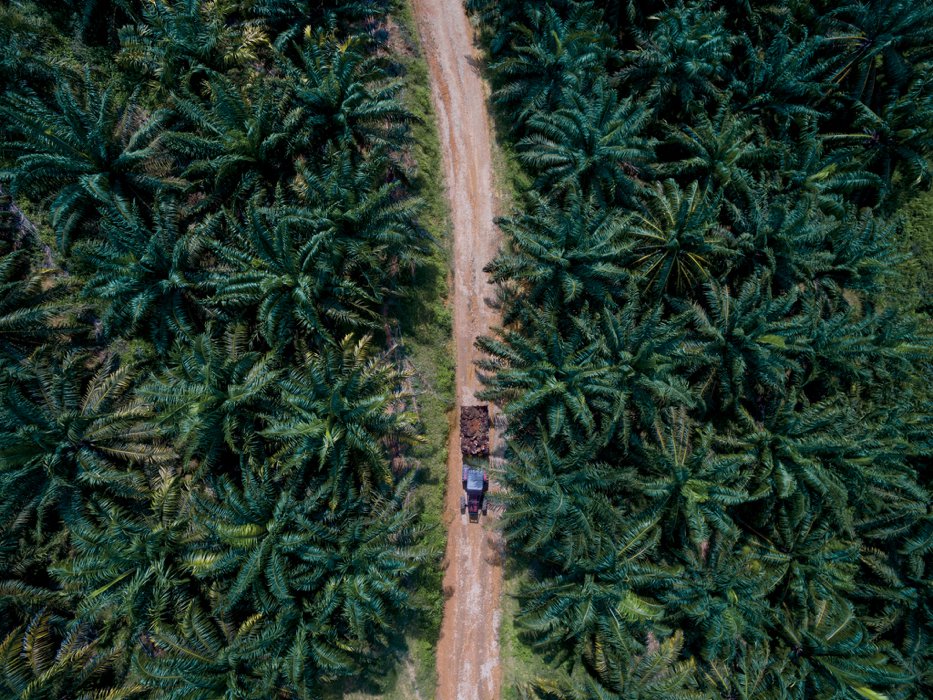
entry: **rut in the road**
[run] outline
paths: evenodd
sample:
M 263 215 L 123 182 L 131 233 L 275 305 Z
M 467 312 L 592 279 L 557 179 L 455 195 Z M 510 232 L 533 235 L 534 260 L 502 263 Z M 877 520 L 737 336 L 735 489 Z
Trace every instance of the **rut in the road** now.
M 421 41 L 430 70 L 432 96 L 438 121 L 453 228 L 453 323 L 456 352 L 456 390 L 458 405 L 476 403 L 475 395 L 481 388 L 474 363 L 479 355 L 473 344 L 477 336 L 488 334 L 499 318 L 489 304 L 494 292 L 483 269 L 495 255 L 501 239 L 494 223 L 495 205 L 492 164 L 492 137 L 486 105 L 486 89 L 477 68 L 480 59 L 474 48 L 473 33 L 460 0 L 413 0 Z M 449 526 L 444 585 L 447 598 L 438 650 L 438 700 L 497 700 L 500 692 L 499 641 L 500 601 L 502 579 L 500 539 L 493 529 L 464 521 L 459 514 L 461 463 L 458 427 L 454 420 L 451 429 L 448 487 L 446 507 Z M 502 447 L 493 430 L 491 452 L 497 456 Z

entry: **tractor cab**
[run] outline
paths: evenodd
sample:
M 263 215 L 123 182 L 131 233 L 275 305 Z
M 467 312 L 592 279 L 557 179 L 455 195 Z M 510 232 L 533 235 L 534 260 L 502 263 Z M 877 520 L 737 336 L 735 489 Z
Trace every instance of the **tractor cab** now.
M 469 513 L 469 520 L 477 523 L 480 511 L 487 516 L 487 505 L 485 499 L 485 495 L 488 490 L 488 476 L 485 470 L 464 465 L 462 473 L 462 481 L 465 495 L 461 496 L 460 513 Z

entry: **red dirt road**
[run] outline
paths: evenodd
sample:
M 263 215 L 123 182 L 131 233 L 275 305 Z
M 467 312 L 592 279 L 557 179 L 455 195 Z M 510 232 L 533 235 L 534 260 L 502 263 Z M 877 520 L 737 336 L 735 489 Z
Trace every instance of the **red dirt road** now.
M 498 314 L 487 303 L 495 294 L 482 268 L 495 256 L 501 239 L 494 221 L 496 201 L 493 178 L 491 131 L 486 106 L 487 90 L 478 71 L 479 57 L 473 45 L 473 33 L 460 0 L 413 0 L 421 42 L 430 70 L 432 97 L 438 122 L 453 229 L 453 327 L 456 350 L 456 384 L 458 405 L 476 403 L 475 395 L 481 388 L 474 363 L 479 355 L 473 344 L 477 336 L 487 334 L 498 321 Z M 500 692 L 499 640 L 500 602 L 502 580 L 500 536 L 483 522 L 471 524 L 458 511 L 462 491 L 458 423 L 459 416 L 454 416 L 451 435 L 447 498 L 448 547 L 445 559 L 444 591 L 447 598 L 438 649 L 438 700 L 498 700 Z M 498 456 L 501 448 L 492 432 L 491 453 Z

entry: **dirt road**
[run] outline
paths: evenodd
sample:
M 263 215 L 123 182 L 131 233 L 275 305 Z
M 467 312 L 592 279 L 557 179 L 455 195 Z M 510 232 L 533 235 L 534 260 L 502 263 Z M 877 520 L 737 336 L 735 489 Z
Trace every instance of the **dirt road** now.
M 475 395 L 481 388 L 473 361 L 479 356 L 473 342 L 498 322 L 497 314 L 487 303 L 494 295 L 483 268 L 494 256 L 501 240 L 494 224 L 495 200 L 492 165 L 492 138 L 486 106 L 486 88 L 478 71 L 479 57 L 473 45 L 473 33 L 460 0 L 413 0 L 421 41 L 430 70 L 433 103 L 437 115 L 453 229 L 453 326 L 456 349 L 456 381 L 458 405 L 475 403 Z M 461 488 L 461 461 L 455 416 L 451 433 L 447 500 L 448 544 L 444 585 L 447 598 L 438 650 L 438 700 L 497 700 L 500 692 L 499 641 L 500 603 L 502 575 L 499 535 L 482 524 L 470 524 L 458 513 Z M 494 433 L 491 447 L 495 455 L 499 450 Z

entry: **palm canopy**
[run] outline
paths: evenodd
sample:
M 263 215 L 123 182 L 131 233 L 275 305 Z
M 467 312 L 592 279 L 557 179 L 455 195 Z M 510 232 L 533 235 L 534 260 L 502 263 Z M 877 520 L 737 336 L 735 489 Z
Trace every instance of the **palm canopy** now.
M 132 501 L 145 491 L 145 468 L 153 468 L 172 460 L 172 451 L 159 444 L 150 407 L 131 393 L 137 377 L 131 367 L 119 364 L 113 356 L 101 360 L 76 352 L 48 363 L 30 362 L 25 379 L 4 385 L 0 404 L 0 488 L 6 496 L 0 510 L 0 520 L 9 534 L 32 526 L 41 539 L 58 529 L 59 518 L 67 522 L 80 516 L 80 504 L 92 496 Z
M 554 308 L 541 310 L 531 316 L 523 331 L 505 330 L 497 338 L 481 337 L 476 345 L 488 355 L 477 364 L 491 375 L 486 380 L 485 398 L 505 403 L 505 410 L 517 436 L 544 434 L 571 447 L 583 440 L 605 444 L 617 434 L 627 435 L 632 423 L 651 422 L 658 406 L 676 399 L 688 403 L 692 401 L 683 384 L 671 378 L 671 364 L 681 328 L 675 323 L 661 323 L 657 314 L 640 315 L 637 297 L 631 296 L 628 304 L 616 312 L 606 309 L 598 313 L 583 309 L 572 317 L 558 319 L 559 311 Z
M 18 362 L 44 342 L 65 335 L 70 329 L 67 323 L 69 305 L 65 300 L 70 287 L 61 280 L 55 280 L 52 271 L 33 272 L 32 267 L 34 252 L 26 247 L 0 256 L 0 368 L 9 363 Z
M 717 102 L 722 99 L 735 38 L 726 28 L 724 10 L 712 11 L 702 3 L 670 7 L 659 13 L 651 32 L 638 35 L 638 48 L 624 54 L 622 76 L 626 83 L 641 91 L 646 90 L 659 115 L 689 115 L 703 102 L 709 100 Z
M 216 611 L 220 629 L 233 629 L 221 621 L 235 618 L 254 643 L 240 643 L 235 635 L 219 635 L 210 628 L 217 623 L 202 619 L 193 630 L 187 622 L 156 637 L 155 644 L 165 652 L 145 664 L 147 683 L 169 692 L 169 696 L 187 686 L 204 684 L 220 693 L 231 681 L 265 689 L 281 688 L 307 698 L 329 680 L 353 674 L 360 660 L 376 658 L 394 632 L 391 620 L 403 610 L 409 596 L 402 583 L 426 557 L 426 552 L 413 543 L 418 536 L 414 511 L 404 506 L 412 482 L 407 478 L 383 496 L 373 499 L 345 498 L 335 511 L 328 503 L 329 486 L 313 481 L 287 487 L 276 476 L 246 473 L 240 486 L 223 477 L 212 480 L 210 491 L 199 492 L 195 500 L 194 526 L 205 534 L 186 556 L 187 567 L 200 579 L 212 582 L 221 593 Z M 171 671 L 193 663 L 184 680 Z M 228 665 L 238 672 L 221 673 Z
M 627 200 L 636 190 L 640 174 L 653 159 L 653 141 L 641 134 L 650 114 L 630 99 L 620 100 L 617 92 L 602 80 L 584 93 L 574 91 L 566 95 L 563 107 L 552 112 L 540 112 L 528 121 L 527 136 L 518 143 L 521 161 L 537 174 L 539 187 L 561 193 L 578 191 L 585 196 L 592 196 L 603 205 Z
M 229 327 L 222 335 L 210 329 L 205 333 L 176 343 L 163 371 L 155 373 L 140 389 L 140 395 L 152 403 L 157 412 L 159 423 L 165 432 L 173 437 L 186 462 L 196 462 L 202 475 L 244 455 L 251 460 L 262 460 L 263 452 L 258 433 L 262 426 L 259 415 L 271 410 L 274 405 L 273 394 L 279 375 L 275 358 L 250 349 L 248 331 L 243 325 Z
M 638 272 L 645 284 L 656 294 L 683 294 L 696 290 L 699 284 L 708 278 L 715 264 L 734 256 L 733 245 L 727 231 L 718 223 L 719 199 L 701 187 L 697 180 L 683 189 L 672 180 L 666 180 L 650 188 L 646 188 L 639 202 L 639 209 L 630 221 L 627 232 L 633 243 L 628 259 L 628 267 Z
M 166 109 L 150 114 L 136 105 L 136 95 L 124 102 L 118 98 L 116 85 L 98 86 L 87 72 L 78 87 L 63 80 L 54 92 L 54 106 L 48 106 L 36 96 L 9 94 L 1 111 L 19 137 L 8 144 L 11 151 L 18 155 L 13 173 L 12 192 L 34 198 L 53 197 L 49 206 L 60 249 L 68 249 L 72 236 L 87 219 L 94 219 L 96 205 L 122 199 L 147 198 L 161 191 L 179 189 L 183 181 L 170 175 L 170 160 L 161 145 L 161 136 L 170 115 Z
M 229 212 L 225 217 L 230 242 L 217 241 L 215 251 L 226 269 L 216 274 L 212 283 L 215 291 L 210 301 L 219 311 L 236 320 L 246 310 L 254 317 L 260 332 L 270 347 L 286 351 L 296 339 L 306 338 L 316 343 L 333 341 L 339 331 L 375 326 L 376 297 L 353 279 L 335 275 L 324 254 L 332 240 L 327 231 L 314 230 L 320 222 L 313 214 L 304 213 L 297 217 L 282 216 L 268 210 L 250 207 L 243 223 Z
M 880 87 L 890 90 L 901 90 L 933 56 L 933 8 L 925 3 L 912 3 L 905 0 L 871 0 L 867 2 L 847 2 L 833 8 L 823 18 L 835 60 L 834 82 L 845 84 L 853 98 L 874 106 L 874 93 Z
M 603 209 L 573 192 L 563 205 L 541 197 L 534 197 L 534 206 L 528 213 L 501 221 L 499 226 L 512 238 L 509 249 L 501 251 L 487 269 L 493 282 L 500 284 L 508 283 L 520 289 L 523 302 L 533 306 L 563 306 L 569 311 L 579 308 L 585 298 L 604 301 L 621 300 L 628 276 L 622 264 L 627 250 L 623 242 L 626 218 L 616 213 Z
M 197 255 L 197 235 L 189 235 L 176 203 L 169 198 L 156 202 L 151 212 L 151 222 L 144 217 L 137 206 L 119 205 L 103 207 L 99 231 L 100 236 L 81 241 L 75 247 L 74 258 L 91 272 L 82 291 L 86 298 L 101 305 L 101 330 L 109 338 L 141 335 L 149 339 L 160 353 L 167 352 L 174 338 L 193 334 L 203 313 L 196 295 Z
M 361 39 L 351 38 L 340 44 L 332 35 L 322 32 L 307 32 L 295 59 L 279 58 L 279 65 L 287 81 L 291 112 L 287 120 L 291 154 L 318 154 L 330 147 L 345 148 L 352 146 L 359 151 L 397 147 L 407 139 L 408 125 L 416 120 L 399 99 L 400 83 L 391 80 L 378 59 L 368 54 Z
M 120 50 L 116 57 L 118 64 L 155 84 L 158 89 L 166 92 L 192 90 L 199 92 L 207 76 L 243 67 L 258 60 L 268 46 L 268 40 L 258 23 L 242 21 L 242 3 L 237 0 L 152 0 L 146 2 L 142 10 L 142 23 L 124 25 L 119 31 Z
M 523 126 L 534 113 L 552 111 L 562 106 L 566 94 L 572 92 L 585 92 L 591 70 L 605 61 L 609 52 L 607 39 L 596 30 L 592 8 L 582 6 L 573 8 L 565 19 L 552 7 L 534 8 L 527 24 L 516 25 L 516 35 L 512 40 L 512 51 L 489 66 L 499 85 L 494 94 L 494 100 L 514 113 L 517 128 Z
M 306 353 L 297 368 L 280 382 L 282 408 L 270 417 L 269 427 L 261 434 L 281 447 L 271 459 L 279 469 L 310 479 L 314 475 L 324 480 L 331 493 L 331 507 L 335 508 L 345 494 L 363 494 L 379 492 L 392 482 L 389 455 L 390 444 L 394 442 L 416 442 L 420 440 L 413 416 L 406 408 L 407 393 L 403 386 L 404 377 L 395 367 L 373 352 L 369 337 L 357 338 L 348 334 L 335 347 L 325 346 L 319 351 Z
M 165 147 L 188 164 L 184 176 L 196 182 L 203 182 L 204 192 L 210 192 L 209 203 L 245 200 L 272 192 L 278 183 L 288 177 L 289 169 L 282 166 L 288 162 L 288 136 L 284 122 L 285 103 L 272 80 L 263 81 L 247 89 L 238 86 L 224 76 L 211 74 L 208 83 L 210 93 L 209 102 L 195 96 L 177 100 L 176 109 L 182 119 L 181 123 L 162 137 Z

